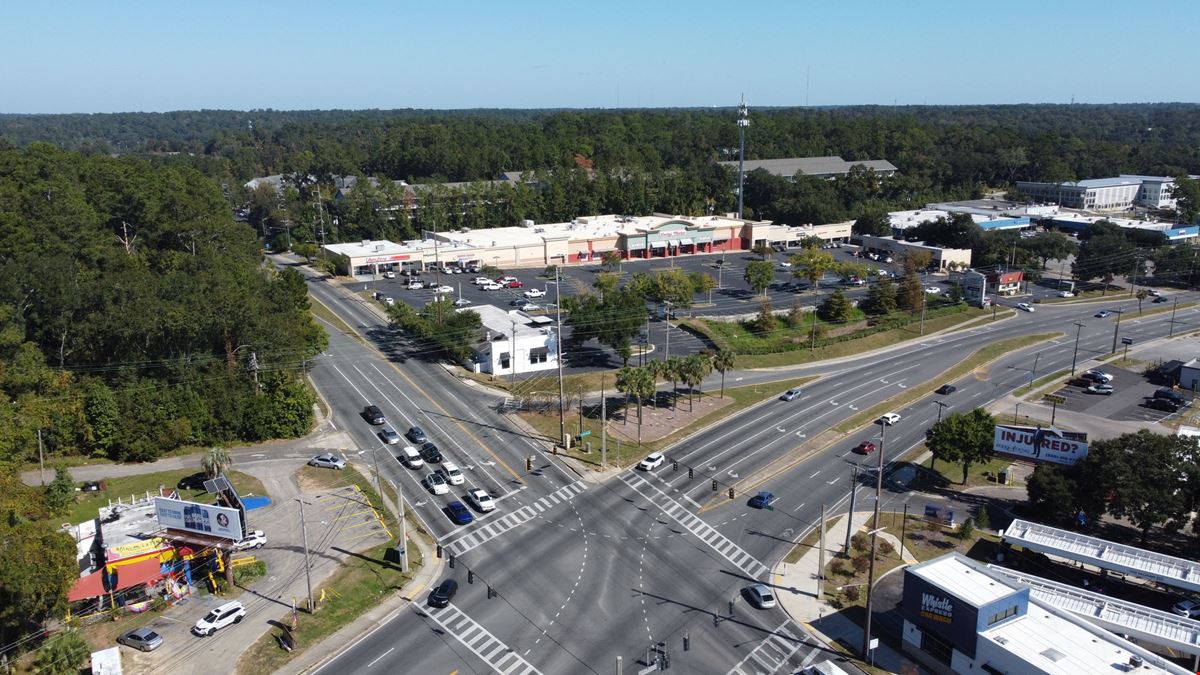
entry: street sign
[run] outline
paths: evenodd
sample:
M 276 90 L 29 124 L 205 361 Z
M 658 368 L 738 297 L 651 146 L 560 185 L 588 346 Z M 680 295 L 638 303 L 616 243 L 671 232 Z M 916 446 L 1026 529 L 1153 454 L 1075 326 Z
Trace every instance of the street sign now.
M 1121 339 L 1122 344 L 1127 345 L 1132 345 L 1133 343 L 1133 339 L 1131 338 L 1126 337 Z
M 1053 394 L 1046 394 L 1042 397 L 1045 401 L 1057 404 L 1065 404 L 1066 400 L 1065 396 Z

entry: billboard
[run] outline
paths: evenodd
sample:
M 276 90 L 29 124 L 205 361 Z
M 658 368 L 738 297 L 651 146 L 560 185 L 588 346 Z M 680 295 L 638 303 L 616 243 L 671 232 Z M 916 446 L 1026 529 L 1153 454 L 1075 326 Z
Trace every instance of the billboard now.
M 156 516 L 161 526 L 216 537 L 238 540 L 243 539 L 243 529 L 239 511 L 235 509 L 180 500 L 157 497 L 155 501 Z
M 1048 462 L 1065 465 L 1074 465 L 1088 454 L 1087 434 L 1065 432 L 1051 428 L 996 425 L 994 433 L 994 452 L 1028 460 Z

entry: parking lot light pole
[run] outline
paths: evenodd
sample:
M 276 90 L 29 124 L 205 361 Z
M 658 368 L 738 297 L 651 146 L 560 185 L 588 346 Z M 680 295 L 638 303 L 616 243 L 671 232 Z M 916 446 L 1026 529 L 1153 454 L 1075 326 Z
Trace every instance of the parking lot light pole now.
M 1072 360 L 1071 375 L 1074 376 L 1076 370 L 1077 358 L 1081 328 L 1086 326 L 1080 322 L 1076 322 L 1077 332 Z

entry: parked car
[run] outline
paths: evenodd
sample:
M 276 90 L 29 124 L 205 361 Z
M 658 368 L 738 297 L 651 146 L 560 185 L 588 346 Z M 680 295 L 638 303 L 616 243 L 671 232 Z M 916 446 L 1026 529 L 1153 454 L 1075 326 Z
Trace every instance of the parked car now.
M 1057 293 L 1057 296 L 1061 298 L 1071 298 L 1076 296 L 1072 291 L 1064 290 Z
M 748 500 L 748 507 L 759 509 L 766 509 L 772 505 L 776 500 L 776 496 L 772 493 L 768 491 L 760 491 Z
M 398 460 L 410 468 L 416 469 L 424 466 L 424 461 L 417 449 L 411 446 L 406 446 L 401 449 L 397 455 Z
M 523 283 L 519 281 L 514 279 L 503 284 L 505 288 L 514 289 L 523 288 Z
M 929 286 L 925 288 L 925 293 L 936 295 L 941 294 L 941 288 L 934 286 Z
M 262 548 L 267 542 L 264 532 L 261 530 L 256 530 L 251 532 L 245 537 L 233 544 L 233 551 L 239 551 Z
M 802 395 L 802 388 L 793 388 L 786 391 L 780 396 L 780 400 L 785 401 L 791 401 L 798 398 Z
M 1034 312 L 1035 308 L 1031 304 L 1022 302 L 1017 304 L 1017 308 L 1027 312 Z
M 453 301 L 453 305 L 456 307 L 463 307 L 472 304 L 470 300 L 463 298 L 459 298 Z
M 1164 399 L 1169 400 L 1178 405 L 1183 406 L 1187 404 L 1187 399 L 1181 394 L 1173 389 L 1165 387 L 1163 387 L 1156 390 L 1153 396 L 1156 399 Z
M 895 425 L 901 418 L 900 414 L 895 413 L 887 413 L 878 418 L 878 423 L 887 426 Z
M 379 433 L 379 435 L 384 442 L 389 445 L 399 444 L 401 437 L 395 430 L 388 426 L 384 426 Z
M 364 408 L 362 415 L 366 421 L 373 425 L 381 425 L 385 423 L 386 419 L 380 408 L 375 405 L 369 405 Z
M 425 286 L 423 282 L 419 280 L 412 280 L 407 284 L 406 288 L 409 290 L 422 290 Z
M 1081 376 L 1086 379 L 1101 383 L 1110 383 L 1114 378 L 1114 376 L 1101 370 L 1094 369 L 1086 371 Z
M 183 477 L 178 483 L 177 488 L 184 490 L 200 490 L 204 489 L 204 483 L 208 478 L 207 474 L 203 472 L 200 472 Z
M 465 483 L 465 476 L 459 467 L 452 462 L 445 462 L 439 470 L 450 485 L 461 485 Z
M 436 445 L 431 442 L 427 441 L 420 446 L 420 454 L 425 461 L 432 464 L 443 462 L 443 457 Z
M 441 608 L 447 607 L 450 602 L 456 594 L 458 586 L 457 582 L 452 579 L 446 579 L 439 584 L 430 594 L 428 598 L 428 604 L 431 606 Z
M 413 426 L 405 433 L 405 437 L 410 441 L 418 444 L 426 442 L 428 439 L 424 431 L 418 426 Z
M 1108 310 L 1102 310 L 1093 315 L 1097 318 L 1106 318 L 1113 313 Z
M 435 291 L 438 293 L 446 294 L 450 294 L 454 292 L 454 288 L 449 285 L 436 286 Z
M 876 450 L 876 445 L 870 441 L 863 441 L 854 448 L 853 452 L 864 455 L 868 455 Z
M 947 395 L 953 393 L 957 390 L 956 386 L 949 384 L 944 384 L 936 390 L 937 394 L 943 395 Z
M 540 298 L 545 296 L 546 294 L 543 290 L 536 288 L 532 288 L 523 292 L 523 295 L 528 298 Z
M 215 608 L 198 621 L 192 628 L 192 632 L 198 636 L 207 636 L 222 628 L 238 623 L 245 617 L 246 611 L 241 602 L 233 601 L 222 604 Z
M 452 522 L 458 525 L 465 525 L 473 522 L 474 517 L 470 510 L 460 501 L 455 500 L 450 502 L 446 507 L 446 511 Z
M 660 466 L 664 463 L 665 459 L 664 454 L 656 452 L 649 455 L 639 462 L 638 469 L 645 471 L 650 471 Z
M 472 284 L 479 286 L 493 283 L 494 282 L 486 277 L 477 277 L 472 280 Z
M 754 584 L 744 589 L 744 593 L 751 605 L 759 609 L 770 609 L 776 607 L 776 600 L 770 588 L 763 584 Z
M 308 463 L 311 466 L 319 468 L 329 468 L 339 470 L 344 469 L 346 465 L 346 461 L 340 457 L 332 453 L 322 453 L 312 458 Z
M 383 272 L 383 278 L 388 279 L 392 279 L 396 278 L 396 272 L 389 270 Z
M 480 287 L 482 290 L 489 291 L 501 290 L 504 287 L 500 284 L 495 282 L 490 282 L 486 284 L 481 284 Z
M 424 482 L 426 487 L 432 494 L 437 495 L 448 494 L 450 489 L 446 479 L 440 473 L 434 472 L 426 475 Z
M 793 267 L 792 263 L 787 261 L 784 261 L 779 263 L 780 268 L 785 269 L 789 269 Z
M 1175 603 L 1171 608 L 1172 613 L 1191 619 L 1200 619 L 1200 601 L 1193 599 L 1182 599 Z
M 517 306 L 520 311 L 527 312 L 536 311 L 541 309 L 541 306 L 529 301 L 523 301 Z
M 394 306 L 396 300 L 391 296 L 383 296 L 382 300 L 384 304 L 390 306 Z
M 121 635 L 117 640 L 118 643 L 145 652 L 153 651 L 162 645 L 163 641 L 162 637 L 154 631 L 148 628 L 142 627 L 127 632 Z
M 1114 388 L 1110 384 L 1098 384 L 1089 385 L 1085 390 L 1088 394 L 1109 395 L 1113 394 Z
M 1170 399 L 1160 398 L 1152 398 L 1145 403 L 1146 407 L 1170 413 L 1178 412 L 1183 406 L 1180 404 Z
M 487 513 L 495 510 L 496 506 L 495 502 L 489 493 L 479 488 L 468 491 L 465 498 L 481 513 Z

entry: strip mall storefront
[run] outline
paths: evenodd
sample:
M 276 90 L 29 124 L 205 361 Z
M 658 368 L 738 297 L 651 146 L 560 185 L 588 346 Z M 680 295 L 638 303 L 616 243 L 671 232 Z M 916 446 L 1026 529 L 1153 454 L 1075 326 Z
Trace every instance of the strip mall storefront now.
M 679 220 L 664 222 L 655 228 L 640 229 L 635 233 L 621 233 L 618 242 L 618 247 L 624 259 L 638 259 L 661 258 L 700 253 L 713 253 L 722 251 L 741 250 L 747 248 L 741 234 L 741 226 L 725 225 L 707 228 L 701 223 Z

